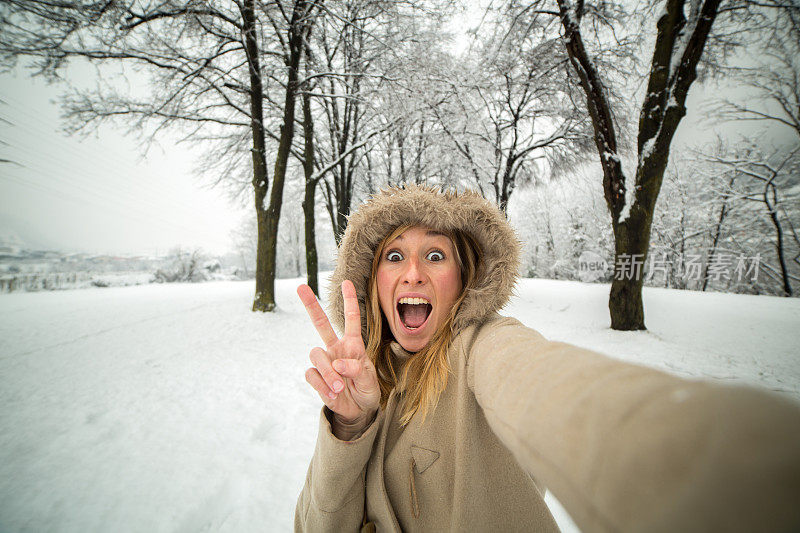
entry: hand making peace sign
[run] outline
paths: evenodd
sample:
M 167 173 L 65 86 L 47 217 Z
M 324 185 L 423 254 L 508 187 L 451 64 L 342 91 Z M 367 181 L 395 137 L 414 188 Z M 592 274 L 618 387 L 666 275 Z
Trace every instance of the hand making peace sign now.
M 341 285 L 344 303 L 345 329 L 343 337 L 339 339 L 309 285 L 299 285 L 297 292 L 306 309 L 313 324 L 325 344 L 326 348 L 313 348 L 310 353 L 310 359 L 314 367 L 308 369 L 305 374 L 307 382 L 316 390 L 327 407 L 339 416 L 343 422 L 369 421 L 379 406 L 380 398 L 380 390 L 374 365 L 367 356 L 361 333 L 361 318 L 354 284 L 348 280 Z

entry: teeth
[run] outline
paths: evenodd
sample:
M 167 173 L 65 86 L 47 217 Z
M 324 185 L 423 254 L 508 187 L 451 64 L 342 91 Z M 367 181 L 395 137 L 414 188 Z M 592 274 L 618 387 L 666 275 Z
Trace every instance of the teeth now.
M 431 303 L 427 299 L 423 298 L 402 297 L 399 301 L 400 304 L 410 304 L 414 305 L 427 304 Z

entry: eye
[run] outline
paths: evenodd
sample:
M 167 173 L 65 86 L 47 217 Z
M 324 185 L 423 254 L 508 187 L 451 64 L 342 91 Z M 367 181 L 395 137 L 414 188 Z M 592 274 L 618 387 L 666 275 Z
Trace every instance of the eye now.
M 386 259 L 391 262 L 396 262 L 400 261 L 404 258 L 403 257 L 401 253 L 395 250 L 391 250 L 393 251 L 389 251 L 386 255 Z
M 433 250 L 427 254 L 426 259 L 430 261 L 435 262 L 441 261 L 445 259 L 443 252 L 442 252 L 438 250 Z

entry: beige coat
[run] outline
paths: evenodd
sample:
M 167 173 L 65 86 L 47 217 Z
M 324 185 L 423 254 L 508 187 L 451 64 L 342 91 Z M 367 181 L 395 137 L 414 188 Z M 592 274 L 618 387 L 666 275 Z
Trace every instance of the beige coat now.
M 568 344 L 546 341 L 539 333 L 495 312 L 508 300 L 516 271 L 517 244 L 505 221 L 494 216 L 494 209 L 473 196 L 450 197 L 415 187 L 409 191 L 384 193 L 354 213 L 342 244 L 332 284 L 351 278 L 362 296 L 366 281 L 361 264 L 387 230 L 409 221 L 443 230 L 480 224 L 485 261 L 482 281 L 462 311 L 449 356 L 452 373 L 433 414 L 422 424 L 415 418 L 403 429 L 398 424 L 400 397 L 394 394 L 372 424 L 352 443 L 334 438 L 325 408 L 321 414 L 317 445 L 296 510 L 296 531 L 358 531 L 365 514 L 379 531 L 553 531 L 557 528 L 542 498 L 544 487 L 551 489 L 583 531 L 791 531 L 800 529 L 800 410 L 796 404 L 757 390 L 684 380 L 648 368 L 627 364 Z M 341 303 L 332 291 L 333 320 L 341 325 Z M 423 218 L 430 209 L 439 209 L 439 217 Z

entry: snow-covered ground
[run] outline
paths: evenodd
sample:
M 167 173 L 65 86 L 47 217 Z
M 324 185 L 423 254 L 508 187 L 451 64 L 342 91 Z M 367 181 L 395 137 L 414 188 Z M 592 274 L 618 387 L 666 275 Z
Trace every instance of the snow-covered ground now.
M 270 315 L 249 312 L 253 282 L 151 285 L 133 287 L 0 295 L 0 531 L 187 531 L 290 531 L 293 511 L 314 446 L 319 400 L 303 379 L 308 351 L 319 342 L 294 291 L 300 280 L 280 280 L 277 285 L 280 311 Z M 647 332 L 615 332 L 608 329 L 607 286 L 524 279 L 506 312 L 549 336 L 683 375 L 755 384 L 800 399 L 800 359 L 799 353 L 800 300 L 779 298 L 645 289 Z M 570 530 L 568 519 L 556 508 L 557 519 Z

